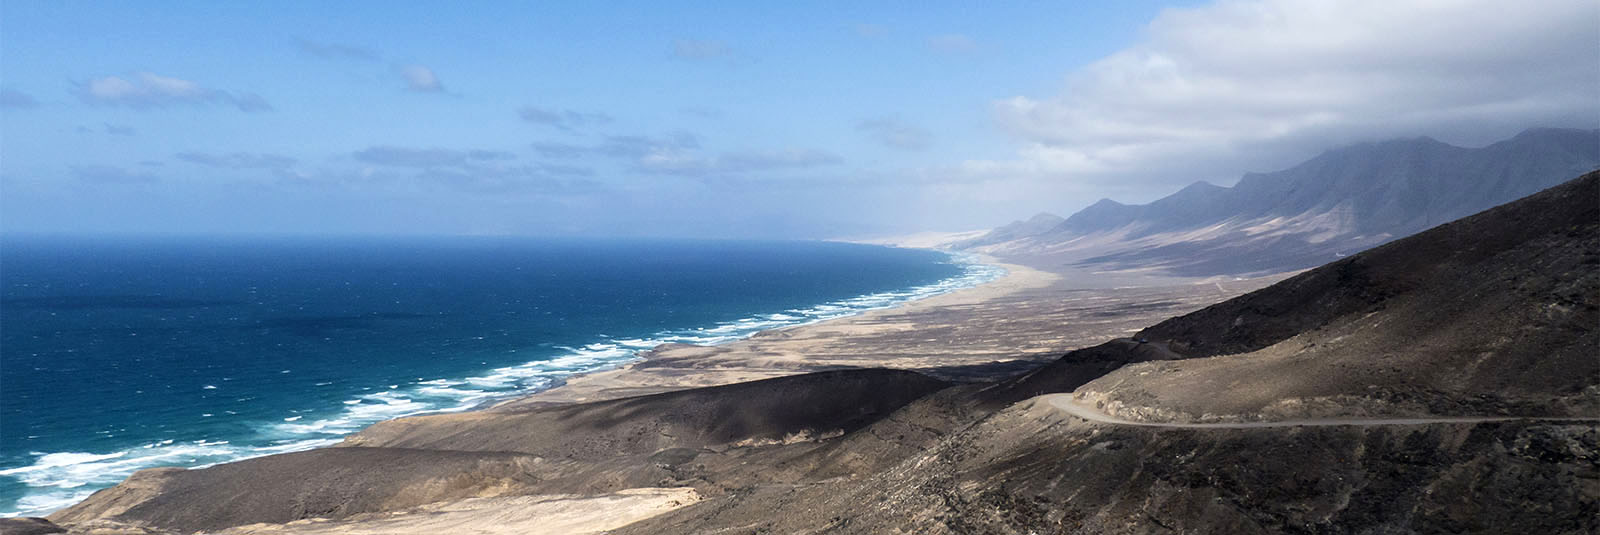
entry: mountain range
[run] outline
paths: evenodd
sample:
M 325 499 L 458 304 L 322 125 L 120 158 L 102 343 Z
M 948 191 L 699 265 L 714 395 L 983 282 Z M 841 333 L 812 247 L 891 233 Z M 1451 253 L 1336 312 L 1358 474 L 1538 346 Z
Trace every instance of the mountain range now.
M 1231 188 L 1198 181 L 1171 195 L 1144 205 L 1127 205 L 1106 198 L 1066 218 L 1044 213 L 947 246 L 1052 267 L 1078 267 L 1099 270 L 1143 270 L 1190 276 L 1263 273 L 1311 267 L 1532 194 L 1600 166 L 1600 130 L 1530 129 L 1512 138 L 1480 148 L 1462 148 L 1425 137 L 1358 144 L 1328 151 L 1294 167 L 1277 172 L 1246 174 Z

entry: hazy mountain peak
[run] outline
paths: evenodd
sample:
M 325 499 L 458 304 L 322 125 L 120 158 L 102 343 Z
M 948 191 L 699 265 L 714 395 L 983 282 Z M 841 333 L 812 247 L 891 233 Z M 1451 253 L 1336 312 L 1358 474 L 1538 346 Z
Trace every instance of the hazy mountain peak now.
M 1180 190 L 1180 192 L 1205 191 L 1215 191 L 1229 189 L 1224 187 L 1213 184 L 1204 180 L 1200 180 L 1192 183 Z
M 1057 224 L 1064 220 L 1064 218 L 1048 212 L 1039 212 L 1024 222 L 1028 224 L 1036 224 L 1047 223 L 1052 225 Z
M 1247 173 L 1231 188 L 1199 181 L 1151 203 L 1130 206 L 1105 198 L 1072 215 L 1046 233 L 995 232 L 970 242 L 967 247 L 986 246 L 985 252 L 1004 255 L 1052 255 L 1054 263 L 1109 264 L 1129 268 L 1163 267 L 1194 275 L 1258 272 L 1309 267 L 1528 195 L 1600 167 L 1600 131 L 1534 127 L 1504 141 L 1480 148 L 1457 147 L 1426 136 L 1354 144 L 1332 149 L 1290 168 L 1270 173 Z M 1096 251 L 1076 251 L 1068 242 L 1092 244 Z M 1105 239 L 1076 240 L 1097 233 Z
M 1059 216 L 1046 212 L 1041 212 L 1026 220 L 1019 220 L 997 228 L 979 237 L 952 244 L 953 248 L 960 249 L 969 248 L 1019 239 L 1047 233 L 1053 230 L 1065 220 Z
M 1333 163 L 1343 163 L 1351 159 L 1366 160 L 1382 158 L 1409 157 L 1450 149 L 1469 150 L 1453 146 L 1428 136 L 1413 137 L 1356 143 L 1330 149 L 1295 167 Z M 1288 170 L 1271 173 L 1260 173 L 1266 176 L 1280 174 Z
M 1092 229 L 1107 229 L 1116 228 L 1134 220 L 1140 215 L 1137 207 L 1123 204 L 1108 198 L 1104 198 L 1070 216 L 1058 226 L 1057 230 L 1076 232 L 1081 232 Z
M 1544 127 L 1535 127 L 1526 129 L 1514 136 L 1511 140 L 1537 139 L 1547 137 L 1589 135 L 1593 135 L 1600 132 L 1600 130 L 1590 130 L 1570 128 Z

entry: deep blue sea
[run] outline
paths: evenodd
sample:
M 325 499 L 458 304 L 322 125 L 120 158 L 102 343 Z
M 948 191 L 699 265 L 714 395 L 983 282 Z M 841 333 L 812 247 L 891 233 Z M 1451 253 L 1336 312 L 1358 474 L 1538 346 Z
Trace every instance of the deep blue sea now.
M 455 411 L 559 383 L 572 374 L 619 365 L 661 342 L 721 344 L 767 329 L 849 315 L 992 280 L 1002 271 L 935 252 L 827 242 L 573 241 L 500 238 L 363 239 L 215 238 L 52 238 L 11 236 L 0 242 L 0 514 L 44 514 L 114 484 L 135 470 L 155 466 L 198 466 L 325 445 L 378 420 L 431 411 Z

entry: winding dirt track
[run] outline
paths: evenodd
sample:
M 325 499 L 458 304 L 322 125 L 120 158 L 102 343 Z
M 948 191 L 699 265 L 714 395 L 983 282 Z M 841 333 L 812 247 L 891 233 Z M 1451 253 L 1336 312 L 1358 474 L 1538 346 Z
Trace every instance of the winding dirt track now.
M 1052 394 L 1044 396 L 1044 400 L 1056 408 L 1081 419 L 1107 424 L 1146 427 L 1190 429 L 1244 429 L 1313 426 L 1367 426 L 1390 425 L 1414 425 L 1527 421 L 1570 423 L 1600 423 L 1600 418 L 1570 417 L 1518 417 L 1506 416 L 1484 417 L 1431 417 L 1409 418 L 1365 418 L 1292 420 L 1265 422 L 1185 423 L 1147 422 L 1127 420 L 1110 415 L 1076 401 L 1071 394 Z
M 1128 420 L 1107 414 L 1094 407 L 1083 404 L 1074 399 L 1072 394 L 1052 394 L 1043 397 L 1046 401 L 1056 408 L 1081 419 L 1100 423 L 1146 427 L 1193 429 L 1239 429 L 1320 426 L 1353 426 L 1414 425 L 1527 421 L 1570 423 L 1589 423 L 1600 424 L 1600 418 L 1578 417 L 1526 417 L 1504 416 L 1466 417 L 1367 418 L 1325 419 L 1308 419 L 1260 422 L 1182 423 L 1178 422 L 1148 422 Z M 1155 342 L 1140 342 L 1135 339 L 1120 339 L 1130 347 L 1143 346 L 1167 359 L 1178 360 L 1184 358 L 1169 349 L 1165 343 Z

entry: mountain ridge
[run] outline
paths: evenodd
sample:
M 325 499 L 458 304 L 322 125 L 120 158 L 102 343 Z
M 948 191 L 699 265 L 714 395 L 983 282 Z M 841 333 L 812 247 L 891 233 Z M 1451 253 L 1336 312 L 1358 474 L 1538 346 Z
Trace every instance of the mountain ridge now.
M 950 247 L 1048 265 L 1090 267 L 1100 269 L 1152 269 L 1190 276 L 1230 275 L 1292 270 L 1313 266 L 1529 195 L 1600 166 L 1600 130 L 1534 128 L 1481 148 L 1456 147 L 1426 136 L 1362 143 L 1331 149 L 1291 168 L 1269 173 L 1247 173 L 1231 188 L 1198 180 L 1170 195 L 1145 204 L 1126 204 L 1104 198 L 1045 230 L 1018 222 Z

